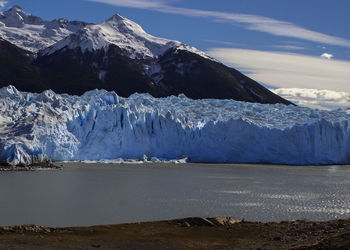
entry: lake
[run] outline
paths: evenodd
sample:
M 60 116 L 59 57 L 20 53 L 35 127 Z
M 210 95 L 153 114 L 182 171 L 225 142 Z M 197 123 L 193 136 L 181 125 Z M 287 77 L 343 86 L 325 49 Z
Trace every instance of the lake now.
M 230 216 L 252 221 L 275 221 L 301 219 L 316 220 L 326 220 L 350 217 L 350 166 L 297 166 L 225 164 L 101 164 L 63 163 L 63 170 L 54 170 L 27 172 L 0 172 L 0 225 L 29 224 L 37 224 L 49 226 L 81 226 L 159 220 L 193 216 Z

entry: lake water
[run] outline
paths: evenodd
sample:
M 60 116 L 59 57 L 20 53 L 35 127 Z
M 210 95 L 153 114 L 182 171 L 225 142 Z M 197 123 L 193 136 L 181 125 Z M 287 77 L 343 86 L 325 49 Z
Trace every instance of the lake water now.
M 252 221 L 274 221 L 298 219 L 325 220 L 350 217 L 350 166 L 328 166 L 308 167 L 265 165 L 179 164 L 120 164 L 71 164 L 64 164 L 64 170 L 37 171 L 33 172 L 0 172 L 0 225 L 29 224 L 38 224 L 52 226 L 94 225 L 169 219 L 192 216 L 231 216 Z

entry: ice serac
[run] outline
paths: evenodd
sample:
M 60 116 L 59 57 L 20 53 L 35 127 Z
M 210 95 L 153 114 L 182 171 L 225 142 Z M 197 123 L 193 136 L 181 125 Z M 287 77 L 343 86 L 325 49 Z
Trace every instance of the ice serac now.
M 192 100 L 182 95 L 156 99 L 147 94 L 135 94 L 127 98 L 120 97 L 113 92 L 98 90 L 88 92 L 81 96 L 59 95 L 51 91 L 46 91 L 39 94 L 20 92 L 12 86 L 0 89 L 0 160 L 16 164 L 37 161 L 47 158 L 57 161 L 87 160 L 94 161 L 117 159 L 159 159 L 168 160 L 188 157 L 189 161 L 198 162 L 270 163 L 283 164 L 350 164 L 350 132 L 349 125 L 350 115 L 343 111 L 323 111 L 289 105 L 275 104 L 258 104 L 241 102 L 230 100 Z

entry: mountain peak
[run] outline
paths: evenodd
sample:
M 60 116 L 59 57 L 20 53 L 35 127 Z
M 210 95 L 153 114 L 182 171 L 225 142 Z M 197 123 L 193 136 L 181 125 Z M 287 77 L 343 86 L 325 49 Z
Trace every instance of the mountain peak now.
M 2 14 L 0 17 L 1 21 L 3 21 L 7 26 L 12 27 L 19 27 L 17 28 L 23 27 L 25 20 L 27 17 L 26 13 L 24 13 L 24 12 L 20 6 L 16 5 L 15 5 L 8 10 L 2 13 Z
M 7 9 L 9 10 L 5 12 L 12 13 L 16 13 L 21 12 L 19 13 L 24 13 L 22 8 L 20 6 L 16 5 L 13 6 L 9 9 Z
M 19 15 L 23 17 L 27 16 L 27 15 L 20 6 L 16 5 L 12 6 L 11 8 L 4 12 L 5 16 L 14 16 Z
M 162 54 L 171 47 L 182 45 L 180 42 L 155 37 L 148 34 L 144 31 L 140 25 L 118 14 L 117 14 L 99 24 L 88 25 L 80 31 L 65 38 L 46 50 L 42 51 L 43 55 L 51 54 L 67 46 L 70 49 L 80 48 L 83 52 L 86 50 L 92 51 L 102 49 L 108 49 L 110 45 L 115 45 L 122 49 L 125 53 L 125 54 L 131 58 L 146 59 L 155 58 Z
M 109 21 L 122 21 L 127 19 L 125 18 L 121 15 L 118 13 L 114 15 L 110 18 L 106 20 Z
M 124 17 L 119 14 L 115 14 L 115 15 L 108 19 L 104 22 L 99 25 L 106 26 L 110 26 L 113 30 L 118 31 L 122 33 L 134 33 L 139 35 L 143 35 L 146 34 L 146 33 L 140 25 Z
M 39 17 L 26 13 L 20 6 L 14 5 L 6 11 L 0 13 L 0 31 L 2 38 L 10 42 L 23 49 L 35 52 L 48 47 L 51 45 L 84 27 L 86 24 L 82 22 L 71 22 L 65 19 L 61 19 L 49 21 L 44 20 Z

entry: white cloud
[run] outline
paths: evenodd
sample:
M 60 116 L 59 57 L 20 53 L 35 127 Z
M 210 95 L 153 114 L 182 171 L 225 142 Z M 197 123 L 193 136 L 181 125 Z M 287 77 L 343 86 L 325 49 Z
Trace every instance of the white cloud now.
M 168 4 L 174 1 L 166 0 L 89 0 L 85 0 L 88 1 L 103 3 L 118 6 L 126 7 L 147 9 L 160 12 L 176 14 L 195 17 L 210 18 L 216 21 L 218 20 L 224 22 L 236 24 L 242 24 L 247 29 L 258 31 L 280 36 L 289 37 L 315 42 L 341 46 L 350 47 L 350 40 L 317 32 L 301 27 L 289 22 L 281 21 L 274 19 L 261 16 L 233 13 L 214 11 L 210 11 L 177 7 L 174 7 Z
M 328 90 L 350 93 L 350 62 L 338 60 L 325 60 L 319 57 L 307 56 L 299 54 L 295 54 L 280 52 L 275 52 L 251 50 L 239 49 L 215 48 L 207 51 L 208 54 L 230 66 L 247 73 L 248 76 L 258 81 L 274 88 L 290 88 L 305 89 Z M 299 95 L 299 99 L 305 99 L 305 95 Z M 333 102 L 330 98 L 329 102 Z
M 334 56 L 331 54 L 327 53 L 323 53 L 320 57 L 324 59 L 328 59 L 329 60 L 333 58 Z
M 269 89 L 273 92 L 282 97 L 291 101 L 296 104 L 310 107 L 314 108 L 325 109 L 329 109 L 347 106 L 350 106 L 350 97 L 349 93 L 344 92 L 340 92 L 329 90 L 306 89 L 290 88 L 279 88 L 277 89 Z
M 7 1 L 1 0 L 0 1 L 0 11 L 2 9 L 7 5 Z

